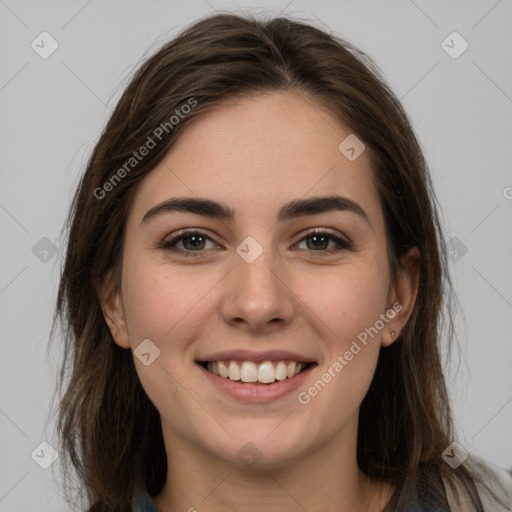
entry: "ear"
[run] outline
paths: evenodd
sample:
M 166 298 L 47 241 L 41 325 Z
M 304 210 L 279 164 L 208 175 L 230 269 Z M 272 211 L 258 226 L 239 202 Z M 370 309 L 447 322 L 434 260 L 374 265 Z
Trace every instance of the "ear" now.
M 384 347 L 391 345 L 399 336 L 406 324 L 412 313 L 416 299 L 418 290 L 420 257 L 420 253 L 417 247 L 412 247 L 405 255 L 400 258 L 400 268 L 396 273 L 391 284 L 387 304 L 387 309 L 390 313 L 387 317 L 391 318 L 387 324 L 382 336 L 381 345 Z M 392 311 L 396 312 L 391 319 Z
M 130 344 L 122 300 L 120 287 L 114 287 L 112 276 L 109 272 L 96 287 L 98 297 L 105 320 L 109 328 L 115 343 L 121 347 L 126 349 L 130 348 Z

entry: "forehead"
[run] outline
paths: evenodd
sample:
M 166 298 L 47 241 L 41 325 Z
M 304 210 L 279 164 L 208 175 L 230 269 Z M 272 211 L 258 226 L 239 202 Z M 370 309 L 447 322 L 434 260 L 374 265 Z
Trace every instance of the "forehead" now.
M 172 197 L 187 196 L 208 197 L 227 204 L 241 215 L 262 220 L 267 216 L 272 217 L 282 204 L 293 199 L 337 193 L 362 204 L 370 217 L 378 217 L 380 213 L 379 199 L 373 183 L 369 156 L 365 150 L 354 160 L 349 160 L 338 146 L 349 137 L 354 137 L 351 130 L 310 97 L 290 92 L 277 92 L 252 96 L 224 103 L 208 113 L 202 114 L 188 124 L 162 161 L 144 178 L 138 188 L 131 213 L 140 220 L 149 208 Z

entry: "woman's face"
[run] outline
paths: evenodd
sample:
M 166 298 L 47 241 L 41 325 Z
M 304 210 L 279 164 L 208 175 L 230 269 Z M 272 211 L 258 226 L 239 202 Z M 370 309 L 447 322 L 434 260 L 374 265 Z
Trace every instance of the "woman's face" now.
M 235 463 L 270 467 L 291 462 L 349 437 L 353 445 L 359 408 L 372 379 L 381 345 L 394 341 L 389 329 L 398 333 L 406 321 L 410 292 L 389 276 L 384 221 L 367 154 L 348 130 L 311 100 L 297 94 L 277 92 L 228 103 L 190 123 L 162 162 L 140 183 L 127 221 L 120 295 L 104 303 L 104 311 L 118 345 L 133 349 L 136 368 L 144 389 L 160 413 L 166 446 L 188 449 Z M 208 204 L 176 208 L 166 201 L 186 198 Z M 284 380 L 285 369 L 293 374 L 293 362 L 307 362 L 305 371 Z M 272 383 L 236 382 L 240 368 L 245 379 L 277 380 Z M 216 372 L 227 371 L 232 380 L 209 372 L 202 364 L 211 361 Z M 185 230 L 194 233 L 173 242 Z M 405 308 L 398 315 L 396 300 Z

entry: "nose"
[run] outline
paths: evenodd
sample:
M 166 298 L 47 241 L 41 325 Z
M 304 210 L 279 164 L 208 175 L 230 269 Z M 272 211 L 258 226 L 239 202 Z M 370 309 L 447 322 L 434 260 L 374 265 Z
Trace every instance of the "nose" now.
M 233 257 L 234 267 L 226 278 L 221 310 L 222 317 L 226 323 L 251 333 L 265 334 L 273 332 L 290 323 L 295 311 L 297 302 L 292 289 L 291 277 L 277 254 L 266 248 L 253 262 L 249 263 L 235 253 Z

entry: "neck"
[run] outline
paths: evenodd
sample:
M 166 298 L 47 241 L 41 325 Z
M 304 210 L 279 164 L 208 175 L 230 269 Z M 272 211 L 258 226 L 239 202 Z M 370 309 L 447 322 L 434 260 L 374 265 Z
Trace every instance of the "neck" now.
M 392 489 L 389 485 L 370 481 L 358 468 L 356 458 L 357 422 L 354 430 L 348 436 L 346 431 L 335 439 L 288 465 L 263 469 L 258 467 L 242 468 L 226 462 L 177 439 L 174 433 L 167 432 L 164 436 L 168 458 L 167 480 L 161 493 L 152 499 L 160 512 L 190 511 L 219 512 L 229 510 L 242 510 L 246 512 L 303 511 L 313 512 L 331 510 L 342 512 L 380 512 L 391 496 Z M 353 430 L 354 425 L 346 427 Z

